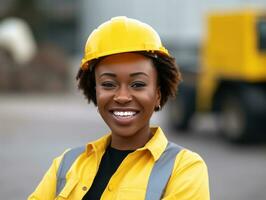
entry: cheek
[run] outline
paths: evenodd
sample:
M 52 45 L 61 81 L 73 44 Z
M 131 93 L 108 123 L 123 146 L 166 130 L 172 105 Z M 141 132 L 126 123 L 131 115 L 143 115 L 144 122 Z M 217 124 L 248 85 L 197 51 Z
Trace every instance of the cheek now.
M 140 95 L 138 95 L 138 100 L 143 103 L 140 103 L 144 105 L 142 106 L 147 109 L 148 108 L 152 110 L 153 110 L 157 102 L 157 96 L 156 92 L 155 92 L 151 90 L 149 91 L 147 91 L 143 93 Z
M 111 92 L 107 92 L 100 89 L 101 88 L 96 88 L 96 99 L 99 110 L 100 109 L 106 104 L 109 102 L 112 97 L 112 93 Z

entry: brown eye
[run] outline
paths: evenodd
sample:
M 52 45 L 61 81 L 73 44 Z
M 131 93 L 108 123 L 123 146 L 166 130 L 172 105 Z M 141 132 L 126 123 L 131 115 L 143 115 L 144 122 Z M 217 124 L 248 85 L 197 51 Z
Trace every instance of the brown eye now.
M 101 87 L 103 87 L 105 89 L 112 89 L 116 87 L 115 83 L 111 82 L 103 82 L 102 84 L 101 82 Z
M 133 82 L 131 86 L 133 88 L 142 88 L 146 86 L 146 83 L 142 82 Z

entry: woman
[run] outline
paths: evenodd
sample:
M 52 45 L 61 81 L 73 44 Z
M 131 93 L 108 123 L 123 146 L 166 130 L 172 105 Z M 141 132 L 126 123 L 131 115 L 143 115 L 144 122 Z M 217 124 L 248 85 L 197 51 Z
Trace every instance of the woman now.
M 85 53 L 80 70 L 77 75 L 78 85 L 89 102 L 93 102 L 98 108 L 98 111 L 111 130 L 111 133 L 93 142 L 88 143 L 85 147 L 68 151 L 61 156 L 55 159 L 52 165 L 35 191 L 28 199 L 67 199 L 82 200 L 113 199 L 121 200 L 162 199 L 167 200 L 174 199 L 183 200 L 187 199 L 208 200 L 209 195 L 207 167 L 199 155 L 184 148 L 178 147 L 168 142 L 160 127 L 150 127 L 150 119 L 154 111 L 159 111 L 165 104 L 169 96 L 175 96 L 180 79 L 180 74 L 174 60 L 163 46 L 157 33 L 148 25 L 136 20 L 124 17 L 116 17 L 104 23 L 91 33 L 85 47 Z M 167 161 L 163 161 L 169 153 L 174 151 Z

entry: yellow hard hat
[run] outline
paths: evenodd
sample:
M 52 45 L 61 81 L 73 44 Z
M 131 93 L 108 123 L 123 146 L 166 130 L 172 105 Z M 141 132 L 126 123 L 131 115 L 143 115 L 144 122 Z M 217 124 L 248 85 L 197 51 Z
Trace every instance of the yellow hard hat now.
M 163 47 L 159 36 L 157 32 L 150 26 L 135 19 L 128 18 L 123 16 L 118 16 L 120 17 L 115 17 L 108 21 L 102 24 L 90 34 L 86 43 L 85 48 L 84 56 L 81 63 L 81 68 L 84 70 L 88 69 L 89 63 L 91 60 L 99 58 L 105 56 L 119 53 L 141 51 L 152 51 L 164 54 L 169 56 L 167 49 Z

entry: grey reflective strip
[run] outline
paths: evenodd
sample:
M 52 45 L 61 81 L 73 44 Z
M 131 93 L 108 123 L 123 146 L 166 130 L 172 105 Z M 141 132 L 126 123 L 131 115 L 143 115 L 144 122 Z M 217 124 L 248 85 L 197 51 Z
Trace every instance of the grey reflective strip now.
M 63 157 L 57 172 L 57 179 L 56 192 L 56 196 L 58 196 L 61 191 L 64 187 L 66 183 L 66 175 L 68 171 L 72 165 L 73 163 L 79 155 L 85 151 L 85 146 L 81 146 L 83 147 L 79 147 L 71 149 L 67 152 L 65 154 Z
M 180 151 L 183 148 L 173 143 L 169 142 L 164 152 L 163 153 L 154 165 L 151 173 L 149 179 L 147 187 L 145 200 L 160 200 L 164 192 L 164 190 L 166 186 L 171 175 L 176 157 L 176 156 Z

